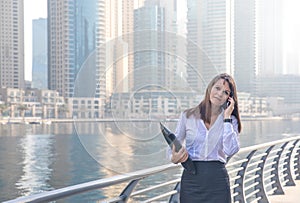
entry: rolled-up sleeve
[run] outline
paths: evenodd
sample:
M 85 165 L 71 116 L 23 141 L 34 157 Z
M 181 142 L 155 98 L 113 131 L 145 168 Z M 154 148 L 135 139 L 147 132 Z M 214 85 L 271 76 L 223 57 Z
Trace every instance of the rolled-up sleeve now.
M 224 122 L 224 126 L 223 143 L 223 149 L 226 156 L 231 156 L 238 152 L 240 148 L 239 139 L 238 127 L 238 123 L 237 119 L 233 116 L 232 117 L 232 123 L 226 122 Z

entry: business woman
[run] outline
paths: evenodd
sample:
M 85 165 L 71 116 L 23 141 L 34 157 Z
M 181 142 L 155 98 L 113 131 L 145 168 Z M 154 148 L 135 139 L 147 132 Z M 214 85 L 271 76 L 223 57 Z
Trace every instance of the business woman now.
M 181 115 L 176 128 L 175 134 L 177 138 L 184 146 L 177 153 L 173 146 L 171 157 L 171 161 L 176 164 L 186 161 L 189 156 L 192 160 L 196 167 L 196 176 L 184 169 L 181 180 L 180 199 L 180 203 L 231 203 L 231 197 L 229 181 L 229 177 L 225 165 L 228 157 L 232 156 L 239 151 L 239 134 L 241 130 L 241 124 L 238 107 L 238 103 L 236 87 L 234 80 L 230 75 L 224 73 L 218 75 L 212 79 L 206 90 L 205 96 L 198 106 L 184 111 Z

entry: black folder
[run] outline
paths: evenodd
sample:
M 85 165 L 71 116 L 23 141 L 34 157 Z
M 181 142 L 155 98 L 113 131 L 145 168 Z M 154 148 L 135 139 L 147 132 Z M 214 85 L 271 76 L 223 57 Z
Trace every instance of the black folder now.
M 182 145 L 181 144 L 173 133 L 166 127 L 161 123 L 160 122 L 161 131 L 166 141 L 171 148 L 171 150 L 174 144 L 175 146 L 175 151 L 177 152 L 181 149 Z M 196 173 L 196 171 L 195 166 L 190 157 L 188 157 L 188 159 L 184 162 L 181 163 L 184 168 L 190 173 L 195 175 Z

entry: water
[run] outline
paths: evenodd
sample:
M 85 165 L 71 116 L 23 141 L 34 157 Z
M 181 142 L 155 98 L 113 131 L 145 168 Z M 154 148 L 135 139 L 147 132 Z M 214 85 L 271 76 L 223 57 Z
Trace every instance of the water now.
M 60 123 L 49 125 L 25 125 L 21 124 L 5 125 L 0 125 L 0 201 L 12 199 L 20 196 L 38 193 L 39 192 L 81 183 L 85 182 L 141 169 L 169 163 L 165 155 L 165 150 L 167 146 L 160 132 L 158 122 L 108 122 L 106 123 Z M 259 121 L 243 121 L 243 128 L 240 137 L 240 141 L 242 147 L 271 141 L 291 136 L 300 135 L 300 129 L 299 120 L 261 120 Z M 110 190 L 105 191 L 94 191 L 88 194 L 78 196 L 60 202 L 71 202 L 96 201 L 97 199 L 115 192 Z M 172 130 L 174 130 L 176 123 L 174 122 L 164 123 Z

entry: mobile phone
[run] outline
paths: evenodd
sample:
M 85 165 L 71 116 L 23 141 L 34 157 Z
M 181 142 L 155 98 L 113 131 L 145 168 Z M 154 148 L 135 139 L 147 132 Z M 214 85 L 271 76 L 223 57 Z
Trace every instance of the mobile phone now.
M 228 99 L 226 103 L 226 108 L 230 105 L 230 101 Z M 229 97 L 231 97 L 232 99 L 233 95 L 233 91 L 231 91 Z

